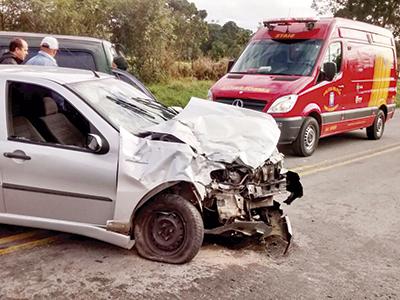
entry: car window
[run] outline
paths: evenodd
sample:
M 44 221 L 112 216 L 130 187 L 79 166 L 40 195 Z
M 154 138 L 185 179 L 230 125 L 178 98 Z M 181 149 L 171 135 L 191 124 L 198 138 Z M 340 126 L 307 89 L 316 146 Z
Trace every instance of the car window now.
M 8 82 L 8 135 L 9 139 L 27 142 L 31 142 L 49 145 L 54 145 L 73 148 L 76 150 L 87 150 L 86 141 L 89 133 L 99 134 L 95 127 L 68 101 L 58 93 L 52 90 L 42 86 L 27 83 L 17 82 Z
M 73 50 L 59 50 L 55 58 L 56 58 L 57 62 L 60 67 L 67 67 L 72 68 L 92 70 L 97 70 L 93 55 L 89 52 Z

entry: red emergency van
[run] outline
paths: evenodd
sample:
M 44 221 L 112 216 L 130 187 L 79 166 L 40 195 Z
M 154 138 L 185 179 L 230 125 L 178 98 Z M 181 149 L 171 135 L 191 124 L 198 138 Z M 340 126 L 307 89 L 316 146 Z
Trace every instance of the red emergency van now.
M 320 138 L 365 127 L 368 139 L 380 139 L 384 130 L 385 122 L 393 116 L 395 109 L 397 63 L 394 38 L 390 30 L 361 22 L 339 18 L 307 19 L 282 19 L 265 21 L 263 28 L 259 29 L 228 73 L 217 82 L 209 91 L 209 98 L 219 102 L 269 113 L 274 117 L 281 130 L 280 144 L 292 144 L 294 150 L 299 156 L 310 156 L 317 147 Z

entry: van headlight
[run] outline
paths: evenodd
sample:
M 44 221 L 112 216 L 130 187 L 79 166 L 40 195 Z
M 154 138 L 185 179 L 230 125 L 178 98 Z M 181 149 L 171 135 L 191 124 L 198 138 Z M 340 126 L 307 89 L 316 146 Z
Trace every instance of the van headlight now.
M 213 100 L 213 95 L 211 89 L 208 90 L 207 99 L 209 100 Z
M 281 97 L 274 101 L 274 102 L 271 106 L 268 111 L 268 113 L 286 113 L 290 111 L 294 106 L 295 105 L 298 98 L 298 95 L 292 94 L 293 95 L 288 95 Z

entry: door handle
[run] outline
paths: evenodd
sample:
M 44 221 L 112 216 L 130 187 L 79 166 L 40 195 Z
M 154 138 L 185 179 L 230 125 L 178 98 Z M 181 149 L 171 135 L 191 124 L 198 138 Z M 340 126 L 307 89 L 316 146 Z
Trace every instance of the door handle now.
M 19 159 L 24 160 L 31 160 L 31 157 L 26 155 L 23 151 L 17 150 L 13 152 L 5 152 L 3 155 L 7 158 Z

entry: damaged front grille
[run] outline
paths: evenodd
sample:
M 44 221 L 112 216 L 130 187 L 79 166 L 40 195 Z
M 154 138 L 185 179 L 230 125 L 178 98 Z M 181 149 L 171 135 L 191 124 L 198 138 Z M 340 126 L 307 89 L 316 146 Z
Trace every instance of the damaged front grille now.
M 266 161 L 264 165 L 254 170 L 240 165 L 230 165 L 224 170 L 218 170 L 211 173 L 212 183 L 208 186 L 207 193 L 207 206 L 211 209 L 215 209 L 218 213 L 220 222 L 224 224 L 235 218 L 244 219 L 249 218 L 251 209 L 266 206 L 272 205 L 272 197 L 277 194 L 286 192 L 286 179 L 282 173 L 282 156 L 277 155 L 275 159 Z
M 255 169 L 238 164 L 227 164 L 225 169 L 211 172 L 212 182 L 206 188 L 206 196 L 203 200 L 205 232 L 209 234 L 219 235 L 252 236 L 258 235 L 265 239 L 269 237 L 276 236 L 287 242 L 286 252 L 290 244 L 292 235 L 289 219 L 284 214 L 277 199 L 277 195 L 284 194 L 283 199 L 288 198 L 283 202 L 289 205 L 295 199 L 302 196 L 303 192 L 298 174 L 283 169 L 283 155 L 276 150 L 269 159 L 261 166 Z

